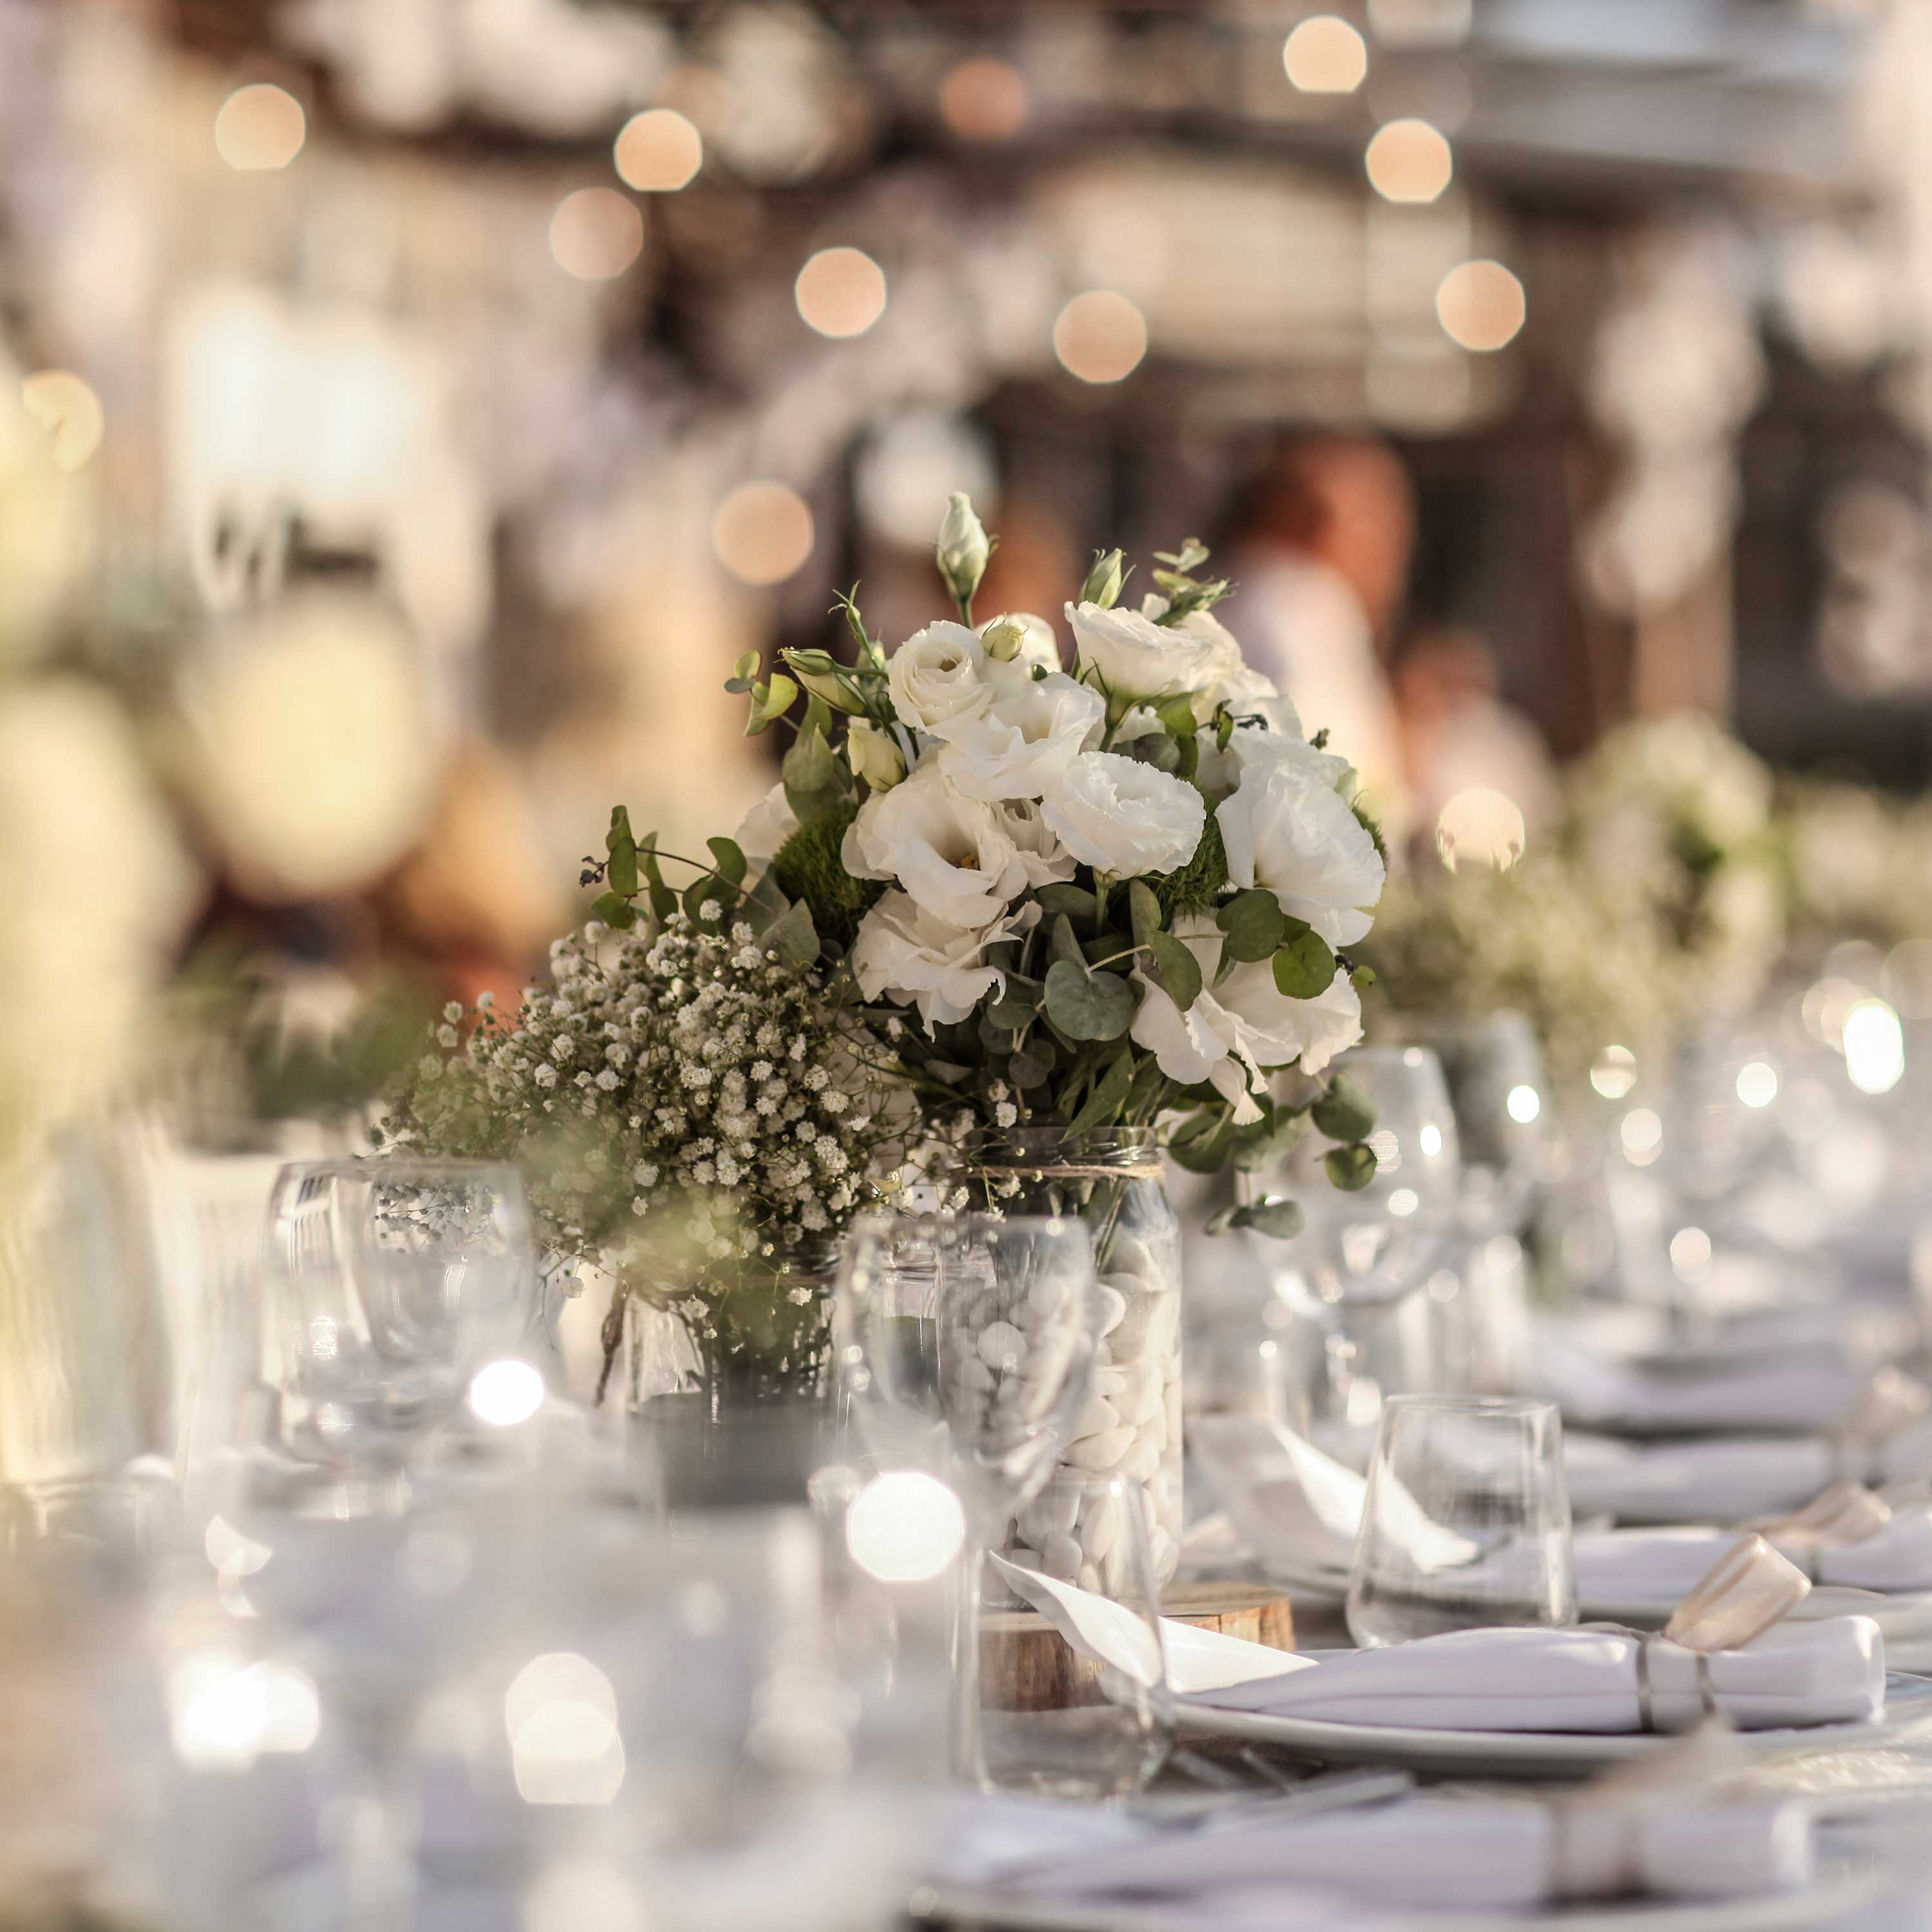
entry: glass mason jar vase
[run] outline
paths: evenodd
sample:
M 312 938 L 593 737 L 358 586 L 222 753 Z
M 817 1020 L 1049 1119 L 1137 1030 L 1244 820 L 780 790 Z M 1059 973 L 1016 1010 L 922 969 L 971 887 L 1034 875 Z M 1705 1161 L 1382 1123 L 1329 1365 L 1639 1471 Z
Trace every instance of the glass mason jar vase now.
M 831 1426 L 830 1315 L 838 1255 L 835 1243 L 816 1241 L 788 1249 L 772 1262 L 686 1282 L 633 1282 L 621 1286 L 604 1325 L 605 1399 L 620 1399 L 652 1447 L 668 1504 L 692 1507 L 797 1502 L 830 1444 Z
M 1070 1137 L 1058 1128 L 1022 1128 L 986 1138 L 970 1152 L 962 1174 L 971 1205 L 1015 1214 L 1078 1216 L 1090 1229 L 1103 1308 L 1094 1386 L 1056 1470 L 1076 1478 L 1118 1474 L 1141 1486 L 1154 1580 L 1164 1583 L 1178 1568 L 1182 1526 L 1181 1269 L 1179 1226 L 1164 1190 L 1162 1160 L 1152 1127 L 1120 1127 Z M 1076 1480 L 1049 1483 L 1009 1524 L 1006 1550 L 1016 1560 L 1094 1589 L 1118 1594 L 1130 1555 L 1106 1508 L 1083 1508 L 1078 1498 L 1096 1487 Z

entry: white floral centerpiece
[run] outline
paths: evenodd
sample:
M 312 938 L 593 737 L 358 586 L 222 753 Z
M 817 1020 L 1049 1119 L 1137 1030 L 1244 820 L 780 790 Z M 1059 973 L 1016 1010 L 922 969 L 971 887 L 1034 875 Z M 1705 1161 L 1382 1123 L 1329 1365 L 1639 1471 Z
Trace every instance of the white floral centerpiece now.
M 814 1300 L 790 1256 L 802 1238 L 832 1237 L 880 1192 L 881 1164 L 916 1132 L 951 1144 L 963 1165 L 947 1198 L 1025 1205 L 1023 1168 L 983 1155 L 1000 1136 L 1030 1133 L 1060 1144 L 1102 1131 L 1137 1136 L 1144 1176 L 1158 1126 L 1187 1166 L 1258 1167 L 1313 1120 L 1337 1186 L 1360 1186 L 1373 1171 L 1368 1112 L 1344 1083 L 1320 1078 L 1361 1031 L 1358 971 L 1346 950 L 1367 934 L 1385 878 L 1383 852 L 1346 758 L 1302 725 L 1212 614 L 1228 586 L 1198 574 L 1208 553 L 1196 542 L 1163 556 L 1139 608 L 1119 603 L 1128 572 L 1118 550 L 1100 557 L 1066 614 L 1072 668 L 1052 623 L 1023 613 L 974 622 L 971 606 L 992 543 L 964 496 L 952 498 L 935 554 L 957 611 L 886 651 L 850 596 L 841 601 L 852 655 L 790 650 L 769 670 L 748 655 L 726 687 L 750 699 L 749 730 L 791 730 L 779 782 L 734 838 L 712 838 L 705 861 L 669 854 L 614 812 L 590 926 L 555 950 L 554 988 L 532 989 L 514 1024 L 487 1014 L 465 1044 L 456 1013 L 402 1096 L 393 1131 L 418 1145 L 523 1157 L 545 1230 L 557 1248 L 610 1267 L 626 1295 L 650 1293 L 743 1354 L 757 1345 L 730 1312 L 748 1298 L 770 1332 L 775 1310 Z M 1298 1225 L 1294 1204 L 1262 1198 L 1227 1218 L 1280 1234 Z M 1129 1250 L 1118 1188 L 1104 1187 L 1103 1270 Z M 1290 1067 L 1307 1077 L 1280 1094 L 1272 1076 Z
M 1631 916 L 1646 913 L 1659 922 L 1687 1006 L 1700 1012 L 1739 1015 L 1755 1000 L 1774 968 L 1784 944 L 1784 893 L 1772 827 L 1773 782 L 1770 770 L 1713 718 L 1689 712 L 1626 724 L 1609 733 L 1572 776 L 1568 790 L 1566 838 L 1581 862 L 1599 879 L 1604 897 Z

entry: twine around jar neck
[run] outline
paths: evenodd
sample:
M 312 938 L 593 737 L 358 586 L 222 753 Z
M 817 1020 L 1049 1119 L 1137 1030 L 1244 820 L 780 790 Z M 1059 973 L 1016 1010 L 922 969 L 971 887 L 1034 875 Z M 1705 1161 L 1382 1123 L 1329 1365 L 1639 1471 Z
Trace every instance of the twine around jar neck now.
M 1029 1127 L 987 1134 L 964 1154 L 964 1172 L 970 1178 L 1160 1180 L 1165 1172 L 1160 1153 L 1152 1127 L 1102 1129 L 1070 1136 L 1054 1127 Z

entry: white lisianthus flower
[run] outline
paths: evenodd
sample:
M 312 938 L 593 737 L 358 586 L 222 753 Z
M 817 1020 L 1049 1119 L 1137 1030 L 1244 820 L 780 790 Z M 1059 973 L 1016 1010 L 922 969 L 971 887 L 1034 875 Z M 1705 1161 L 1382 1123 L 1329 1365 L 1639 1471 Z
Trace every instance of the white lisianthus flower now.
M 847 757 L 855 776 L 874 791 L 884 791 L 898 784 L 907 776 L 908 764 L 904 752 L 892 733 L 862 718 L 853 719 L 849 727 L 846 745 Z
M 1144 763 L 1111 752 L 1090 752 L 1076 756 L 1041 802 L 1042 816 L 1070 854 L 1097 871 L 1116 877 L 1169 873 L 1187 862 L 1198 844 L 1205 818 L 1205 802 L 1195 787 Z
M 1026 885 L 1029 890 L 1050 883 L 1070 881 L 1077 869 L 1076 857 L 1060 844 L 1044 818 L 1039 803 L 1029 800 L 1004 801 L 996 807 L 1002 829 L 1014 843 L 1026 874 Z
M 929 625 L 903 642 L 888 661 L 888 685 L 895 712 L 902 724 L 915 730 L 933 734 L 976 716 L 986 709 L 992 694 L 983 674 L 987 663 L 977 635 L 964 625 L 943 620 Z
M 1301 764 L 1264 760 L 1244 770 L 1236 790 L 1216 808 L 1232 880 L 1240 888 L 1263 887 L 1273 892 L 1285 911 L 1303 920 L 1332 946 L 1352 944 L 1366 934 L 1385 880 L 1385 867 L 1370 836 L 1333 786 Z
M 787 798 L 782 782 L 774 784 L 761 801 L 742 820 L 734 836 L 735 841 L 748 860 L 755 864 L 768 864 L 800 824 Z
M 1027 884 L 1027 868 L 993 805 L 965 796 L 952 786 L 937 759 L 929 755 L 902 784 L 869 798 L 844 836 L 841 860 L 854 877 L 895 880 L 927 912 L 956 926 L 976 928 L 993 920 Z
M 1219 638 L 1206 637 L 1183 626 L 1164 628 L 1143 614 L 1120 608 L 1106 610 L 1090 603 L 1065 607 L 1076 641 L 1076 670 L 1082 677 L 1098 683 L 1114 699 L 1156 702 L 1177 695 L 1198 694 L 1214 685 L 1240 664 L 1238 647 L 1221 626 L 1215 626 Z
M 966 722 L 949 728 L 939 761 L 955 787 L 968 796 L 989 800 L 1037 799 L 1061 776 L 1074 757 L 1096 742 L 1105 723 L 1105 703 L 1098 693 L 1060 672 L 996 694 L 988 708 Z
M 1288 729 L 1272 729 L 1244 724 L 1234 730 L 1225 752 L 1219 746 L 1212 730 L 1198 733 L 1196 781 L 1210 796 L 1223 796 L 1234 790 L 1247 772 L 1275 763 L 1297 768 L 1347 800 L 1353 796 L 1355 771 L 1345 757 L 1317 749 L 1301 735 L 1299 723 L 1289 709 Z
M 991 923 L 976 928 L 962 928 L 934 916 L 902 891 L 885 893 L 862 920 L 850 959 L 862 995 L 869 1001 L 884 995 L 901 1004 L 916 1004 L 927 1029 L 967 1019 L 989 994 L 1004 990 L 1005 973 L 985 962 L 988 947 L 1024 933 L 1038 920 L 1040 908 L 1030 902 L 1004 913 Z
M 1202 968 L 1204 988 L 1184 1012 L 1166 992 L 1137 967 L 1133 976 L 1144 988 L 1130 1031 L 1134 1042 L 1154 1054 L 1162 1072 L 1186 1085 L 1208 1082 L 1233 1104 L 1236 1123 L 1246 1125 L 1261 1117 L 1252 1089 L 1264 1084 L 1268 1071 L 1296 1063 L 1307 1074 L 1319 1073 L 1340 1053 L 1362 1037 L 1359 998 L 1346 974 L 1338 970 L 1330 986 L 1312 1000 L 1292 999 L 1280 992 L 1269 962 L 1239 964 L 1220 986 L 1208 990 L 1219 967 L 1222 938 L 1211 918 L 1204 915 L 1177 920 L 1174 933 L 1193 952 Z

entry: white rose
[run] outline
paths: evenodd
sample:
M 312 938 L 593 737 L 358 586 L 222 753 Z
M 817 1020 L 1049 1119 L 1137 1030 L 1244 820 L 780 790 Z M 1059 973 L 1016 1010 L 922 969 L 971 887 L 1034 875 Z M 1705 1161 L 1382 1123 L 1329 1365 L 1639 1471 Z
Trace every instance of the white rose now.
M 889 890 L 863 917 L 854 944 L 851 963 L 862 993 L 868 1001 L 884 994 L 902 1005 L 915 1002 L 929 1033 L 935 1025 L 966 1020 L 989 994 L 1004 991 L 1005 973 L 984 961 L 988 947 L 1024 933 L 1037 920 L 1040 908 L 1031 902 L 1012 909 L 979 929 L 962 928 L 934 917 L 902 892 Z
M 888 683 L 896 715 L 908 728 L 930 733 L 971 718 L 985 709 L 992 694 L 982 675 L 986 662 L 977 635 L 961 623 L 944 620 L 933 622 L 904 641 L 888 661 Z
M 909 895 L 934 916 L 961 927 L 982 927 L 999 916 L 1006 903 L 1026 887 L 1027 868 L 994 806 L 961 795 L 951 784 L 936 760 L 929 756 L 902 784 L 868 800 L 844 835 L 841 856 L 848 872 L 856 877 L 896 880 Z
M 968 796 L 991 800 L 1037 798 L 1062 774 L 1073 758 L 1096 741 L 1104 724 L 1105 703 L 1097 693 L 1060 672 L 997 694 L 987 709 L 962 724 L 950 728 L 939 760 L 954 785 Z
M 1076 756 L 1041 802 L 1042 816 L 1071 855 L 1097 871 L 1116 877 L 1169 873 L 1185 863 L 1196 852 L 1204 823 L 1205 802 L 1196 788 L 1148 764 L 1111 752 L 1090 752 Z
M 800 823 L 786 796 L 783 783 L 774 783 L 763 800 L 744 818 L 735 835 L 735 841 L 748 860 L 755 864 L 769 862 L 793 833 L 798 830 Z
M 862 718 L 855 718 L 849 726 L 845 749 L 854 774 L 875 792 L 888 790 L 906 777 L 908 766 L 906 754 L 892 732 Z
M 1077 670 L 1083 677 L 1097 683 L 1116 700 L 1159 700 L 1177 695 L 1197 694 L 1210 687 L 1240 663 L 1238 649 L 1217 624 L 1220 638 L 1206 638 L 1183 626 L 1162 627 L 1142 614 L 1118 607 L 1108 610 L 1091 603 L 1066 607 L 1076 640 Z
M 1261 1116 L 1252 1094 L 1271 1070 L 1297 1063 L 1305 1073 L 1317 1073 L 1361 1036 L 1360 1000 L 1346 975 L 1338 971 L 1330 986 L 1312 1000 L 1294 1000 L 1280 992 L 1269 962 L 1239 964 L 1218 987 L 1208 990 L 1219 967 L 1222 938 L 1211 918 L 1200 916 L 1176 921 L 1175 933 L 1193 952 L 1202 969 L 1203 989 L 1186 1012 L 1138 968 L 1134 976 L 1144 988 L 1130 1031 L 1135 1042 L 1153 1053 L 1162 1073 L 1186 1085 L 1207 1081 L 1233 1104 L 1237 1124 L 1247 1124 Z
M 1274 892 L 1285 911 L 1304 920 L 1331 946 L 1350 944 L 1366 934 L 1385 880 L 1385 866 L 1369 833 L 1336 790 L 1303 764 L 1259 760 L 1243 772 L 1235 790 L 1216 808 L 1231 880 L 1241 888 L 1263 887 Z

